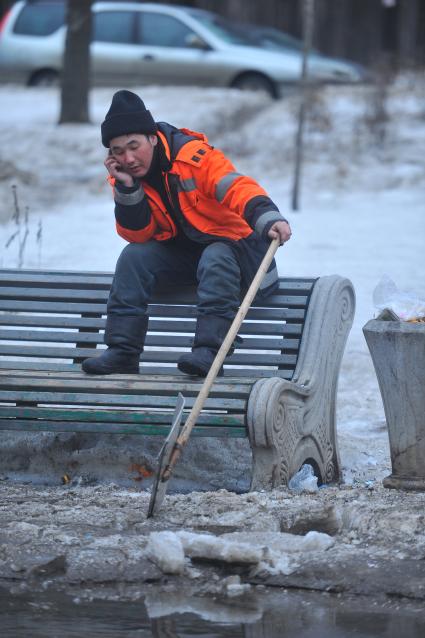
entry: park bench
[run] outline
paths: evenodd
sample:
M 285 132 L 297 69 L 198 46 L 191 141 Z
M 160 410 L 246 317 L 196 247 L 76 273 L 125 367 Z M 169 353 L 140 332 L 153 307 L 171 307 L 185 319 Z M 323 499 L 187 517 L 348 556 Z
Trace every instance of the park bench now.
M 102 349 L 106 306 L 112 275 L 108 273 L 0 269 L 0 428 L 4 430 L 167 435 L 178 392 L 185 396 L 187 409 L 192 406 L 203 380 L 181 374 L 175 365 L 180 354 L 191 346 L 195 324 L 195 290 L 191 287 L 159 291 L 149 306 L 149 329 L 139 375 L 87 376 L 81 370 L 81 361 Z M 205 437 L 249 437 L 253 457 L 251 489 L 268 489 L 286 483 L 305 461 L 312 464 L 321 482 L 338 482 L 340 474 L 335 426 L 336 390 L 341 359 L 354 314 L 354 290 L 348 279 L 333 275 L 317 278 L 280 278 L 278 292 L 266 301 L 253 304 L 239 333 L 242 339 L 225 362 L 225 375 L 216 381 L 191 436 Z

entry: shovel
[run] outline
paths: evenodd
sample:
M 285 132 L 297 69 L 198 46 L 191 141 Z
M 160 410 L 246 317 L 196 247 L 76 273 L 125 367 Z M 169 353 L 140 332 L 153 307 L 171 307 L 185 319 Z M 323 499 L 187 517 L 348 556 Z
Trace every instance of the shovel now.
M 183 396 L 179 392 L 171 429 L 158 458 L 158 467 L 151 494 L 147 517 L 151 517 L 158 512 L 164 499 L 172 471 L 180 456 L 207 398 L 219 371 L 233 343 L 264 277 L 280 244 L 279 238 L 274 238 L 271 243 L 247 292 L 244 299 L 216 356 L 184 425 L 180 430 L 181 419 L 185 402 Z

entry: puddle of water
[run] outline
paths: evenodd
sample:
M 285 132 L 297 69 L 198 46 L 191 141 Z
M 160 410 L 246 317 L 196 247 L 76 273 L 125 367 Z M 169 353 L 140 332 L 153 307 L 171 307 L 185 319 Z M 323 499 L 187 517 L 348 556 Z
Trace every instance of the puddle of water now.
M 135 600 L 119 600 L 121 594 L 91 594 L 82 591 L 77 597 L 54 591 L 12 593 L 0 588 L 0 635 L 4 638 L 98 638 L 220 638 L 349 638 L 422 638 L 425 634 L 425 604 L 391 600 L 377 601 L 356 597 L 349 598 L 317 593 L 268 590 L 235 598 L 189 597 L 183 593 L 150 590 L 146 596 L 134 595 Z

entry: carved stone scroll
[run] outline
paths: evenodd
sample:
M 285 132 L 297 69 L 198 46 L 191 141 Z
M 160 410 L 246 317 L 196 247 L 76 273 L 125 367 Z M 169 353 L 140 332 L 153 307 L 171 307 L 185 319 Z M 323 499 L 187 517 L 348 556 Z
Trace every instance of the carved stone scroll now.
M 292 475 L 306 462 L 311 462 L 323 483 L 337 482 L 340 478 L 340 467 L 335 424 L 336 395 L 339 371 L 345 345 L 354 316 L 355 298 L 353 287 L 350 281 L 336 275 L 321 278 L 317 281 L 313 291 L 304 327 L 298 360 L 292 382 L 275 377 L 259 380 L 254 384 L 248 401 L 247 422 L 253 455 L 253 469 L 251 490 L 268 489 L 287 484 Z

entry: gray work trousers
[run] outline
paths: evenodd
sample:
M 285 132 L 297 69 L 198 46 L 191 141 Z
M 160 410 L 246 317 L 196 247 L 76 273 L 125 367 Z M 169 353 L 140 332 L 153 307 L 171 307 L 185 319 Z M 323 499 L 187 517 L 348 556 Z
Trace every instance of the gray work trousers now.
M 147 305 L 156 286 L 166 285 L 197 284 L 197 305 L 198 315 L 215 315 L 230 319 L 234 318 L 240 303 L 241 272 L 237 258 L 230 244 L 219 241 L 206 245 L 177 241 L 160 242 L 154 240 L 144 243 L 131 243 L 126 246 L 118 259 L 107 307 L 108 314 L 115 314 L 136 316 L 147 314 Z

